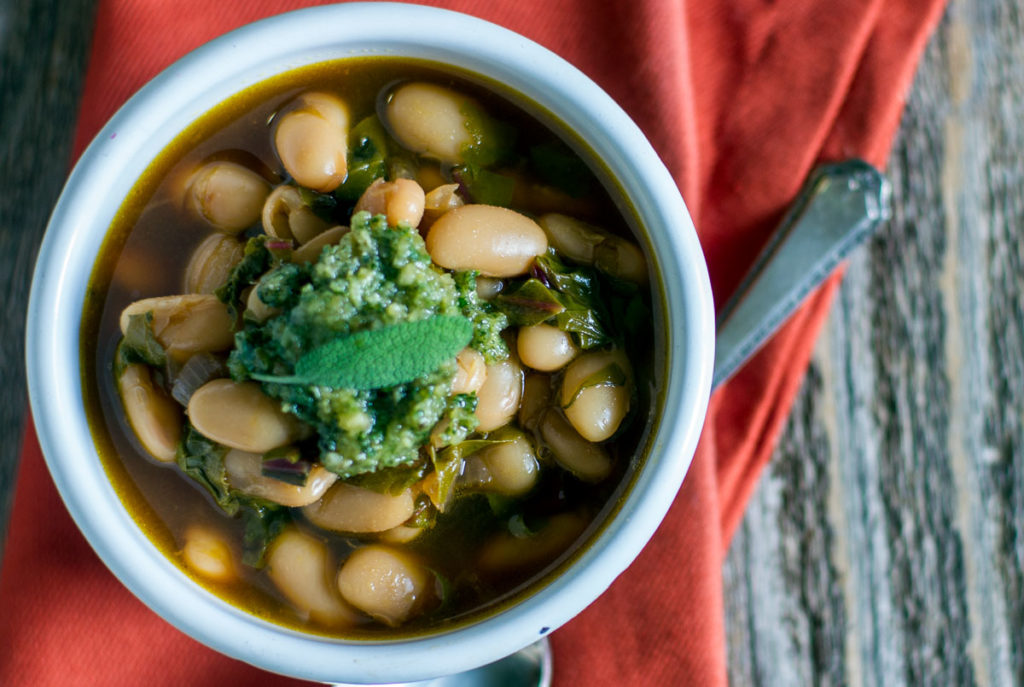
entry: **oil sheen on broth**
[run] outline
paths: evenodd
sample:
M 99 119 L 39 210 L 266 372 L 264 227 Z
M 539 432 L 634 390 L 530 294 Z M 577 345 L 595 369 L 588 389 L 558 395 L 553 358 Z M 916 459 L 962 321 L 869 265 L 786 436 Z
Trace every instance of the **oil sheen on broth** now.
M 308 67 L 259 85 L 224 103 L 180 135 L 143 175 L 117 215 L 94 270 L 85 309 L 82 339 L 88 413 L 104 465 L 128 510 L 162 552 L 201 585 L 246 611 L 290 627 L 345 637 L 406 636 L 474 620 L 521 595 L 560 568 L 613 510 L 645 441 L 657 387 L 652 374 L 655 335 L 645 259 L 604 187 L 559 135 L 472 78 L 407 60 L 367 58 Z

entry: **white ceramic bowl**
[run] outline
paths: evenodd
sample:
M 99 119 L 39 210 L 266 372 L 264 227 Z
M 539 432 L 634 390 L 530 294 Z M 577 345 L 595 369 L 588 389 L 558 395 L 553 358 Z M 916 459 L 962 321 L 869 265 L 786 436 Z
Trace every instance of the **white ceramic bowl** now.
M 104 562 L 133 593 L 173 625 L 216 650 L 271 671 L 312 680 L 376 683 L 415 680 L 483 665 L 518 650 L 569 620 L 598 597 L 638 554 L 665 515 L 687 471 L 703 421 L 710 386 L 714 338 L 713 309 L 705 263 L 689 214 L 668 171 L 634 123 L 600 88 L 561 58 L 517 34 L 469 16 L 418 6 L 370 2 L 313 8 L 274 17 L 236 30 L 200 48 L 171 66 L 129 100 L 103 129 L 79 160 L 53 213 L 37 262 L 27 320 L 27 370 L 32 412 L 49 469 L 73 518 Z M 203 590 L 162 556 L 133 521 L 105 476 L 85 419 L 79 360 L 79 333 L 86 288 L 97 252 L 116 211 L 143 170 L 179 131 L 233 93 L 283 71 L 326 60 L 365 55 L 410 56 L 455 66 L 509 86 L 577 132 L 608 168 L 637 211 L 668 315 L 666 389 L 649 455 L 615 517 L 565 572 L 515 605 L 480 622 L 440 634 L 405 641 L 342 641 L 295 632 L 252 617 Z

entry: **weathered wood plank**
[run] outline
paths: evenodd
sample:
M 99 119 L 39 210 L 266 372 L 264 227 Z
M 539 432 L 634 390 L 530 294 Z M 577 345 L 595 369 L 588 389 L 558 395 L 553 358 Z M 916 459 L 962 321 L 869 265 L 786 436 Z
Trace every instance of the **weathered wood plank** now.
M 954 0 L 920 67 L 889 167 L 894 186 L 895 217 L 852 262 L 803 390 L 772 463 L 756 493 L 725 567 L 730 676 L 734 684 L 1004 685 L 1024 683 L 1024 416 L 1024 252 L 1021 245 L 1024 210 L 1024 48 L 1019 39 L 1024 29 L 1021 7 L 1011 0 Z
M 0 344 L 0 526 L 0 558 L 6 538 L 6 523 L 11 503 L 21 445 L 21 434 L 26 406 L 23 335 L 28 286 L 45 223 L 67 174 L 72 137 L 93 23 L 95 0 L 34 0 L 30 2 L 0 1 L 0 133 L 0 169 L 5 183 L 0 198 L 0 295 L 0 321 L 4 322 Z

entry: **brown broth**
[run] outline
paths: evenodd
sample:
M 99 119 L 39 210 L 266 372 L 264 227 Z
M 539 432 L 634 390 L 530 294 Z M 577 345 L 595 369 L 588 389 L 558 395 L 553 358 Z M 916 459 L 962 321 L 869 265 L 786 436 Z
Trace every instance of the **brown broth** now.
M 242 565 L 241 583 L 217 584 L 194 575 L 181 561 L 182 532 L 189 523 L 207 522 L 241 541 L 241 521 L 225 516 L 202 490 L 171 464 L 160 464 L 145 454 L 123 416 L 111 366 L 119 336 L 118 317 L 125 305 L 142 298 L 183 292 L 182 275 L 192 250 L 212 230 L 192 214 L 183 212 L 175 196 L 188 173 L 196 164 L 229 151 L 229 156 L 259 161 L 271 171 L 280 168 L 270 144 L 267 122 L 282 104 L 309 87 L 341 93 L 353 112 L 352 123 L 372 112 L 382 86 L 400 79 L 418 78 L 452 86 L 475 97 L 491 112 L 516 127 L 524 141 L 542 140 L 553 135 L 532 116 L 487 88 L 499 88 L 477 78 L 398 58 L 358 58 L 301 69 L 272 79 L 235 96 L 191 125 L 150 165 L 119 210 L 95 265 L 85 305 L 81 339 L 87 414 L 101 460 L 120 497 L 136 522 L 168 559 L 212 593 L 257 616 L 288 627 L 349 637 L 406 636 L 471 622 L 536 589 L 538 580 L 558 573 L 616 509 L 647 446 L 661 390 L 652 369 L 661 369 L 663 326 L 654 326 L 654 343 L 647 359 L 632 361 L 637 371 L 639 406 L 628 429 L 610 446 L 616 462 L 613 475 L 596 485 L 583 484 L 558 468 L 546 467 L 541 483 L 526 497 L 528 512 L 544 515 L 569 510 L 582 514 L 588 524 L 570 547 L 532 567 L 491 578 L 475 571 L 473 541 L 483 535 L 467 525 L 489 504 L 481 495 L 462 499 L 440 525 L 408 546 L 452 582 L 454 592 L 442 614 L 428 614 L 394 630 L 371 624 L 339 632 L 309 624 L 286 604 L 264 575 Z M 603 191 L 593 204 L 593 220 L 629 237 L 629 228 L 612 198 Z M 331 546 L 339 559 L 361 540 L 332 535 Z M 579 141 L 568 131 L 556 133 L 579 148 Z

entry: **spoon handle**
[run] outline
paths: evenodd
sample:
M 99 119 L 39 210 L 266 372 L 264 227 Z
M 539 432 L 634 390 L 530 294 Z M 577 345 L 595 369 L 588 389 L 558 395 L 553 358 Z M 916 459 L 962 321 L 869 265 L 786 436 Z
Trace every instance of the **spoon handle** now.
M 802 302 L 806 296 L 822 282 L 851 250 L 865 240 L 890 214 L 891 186 L 880 171 L 866 162 L 854 159 L 818 167 L 811 175 L 794 204 L 734 294 L 721 310 L 717 321 L 716 354 L 713 382 L 714 388 L 729 378 L 776 330 Z

